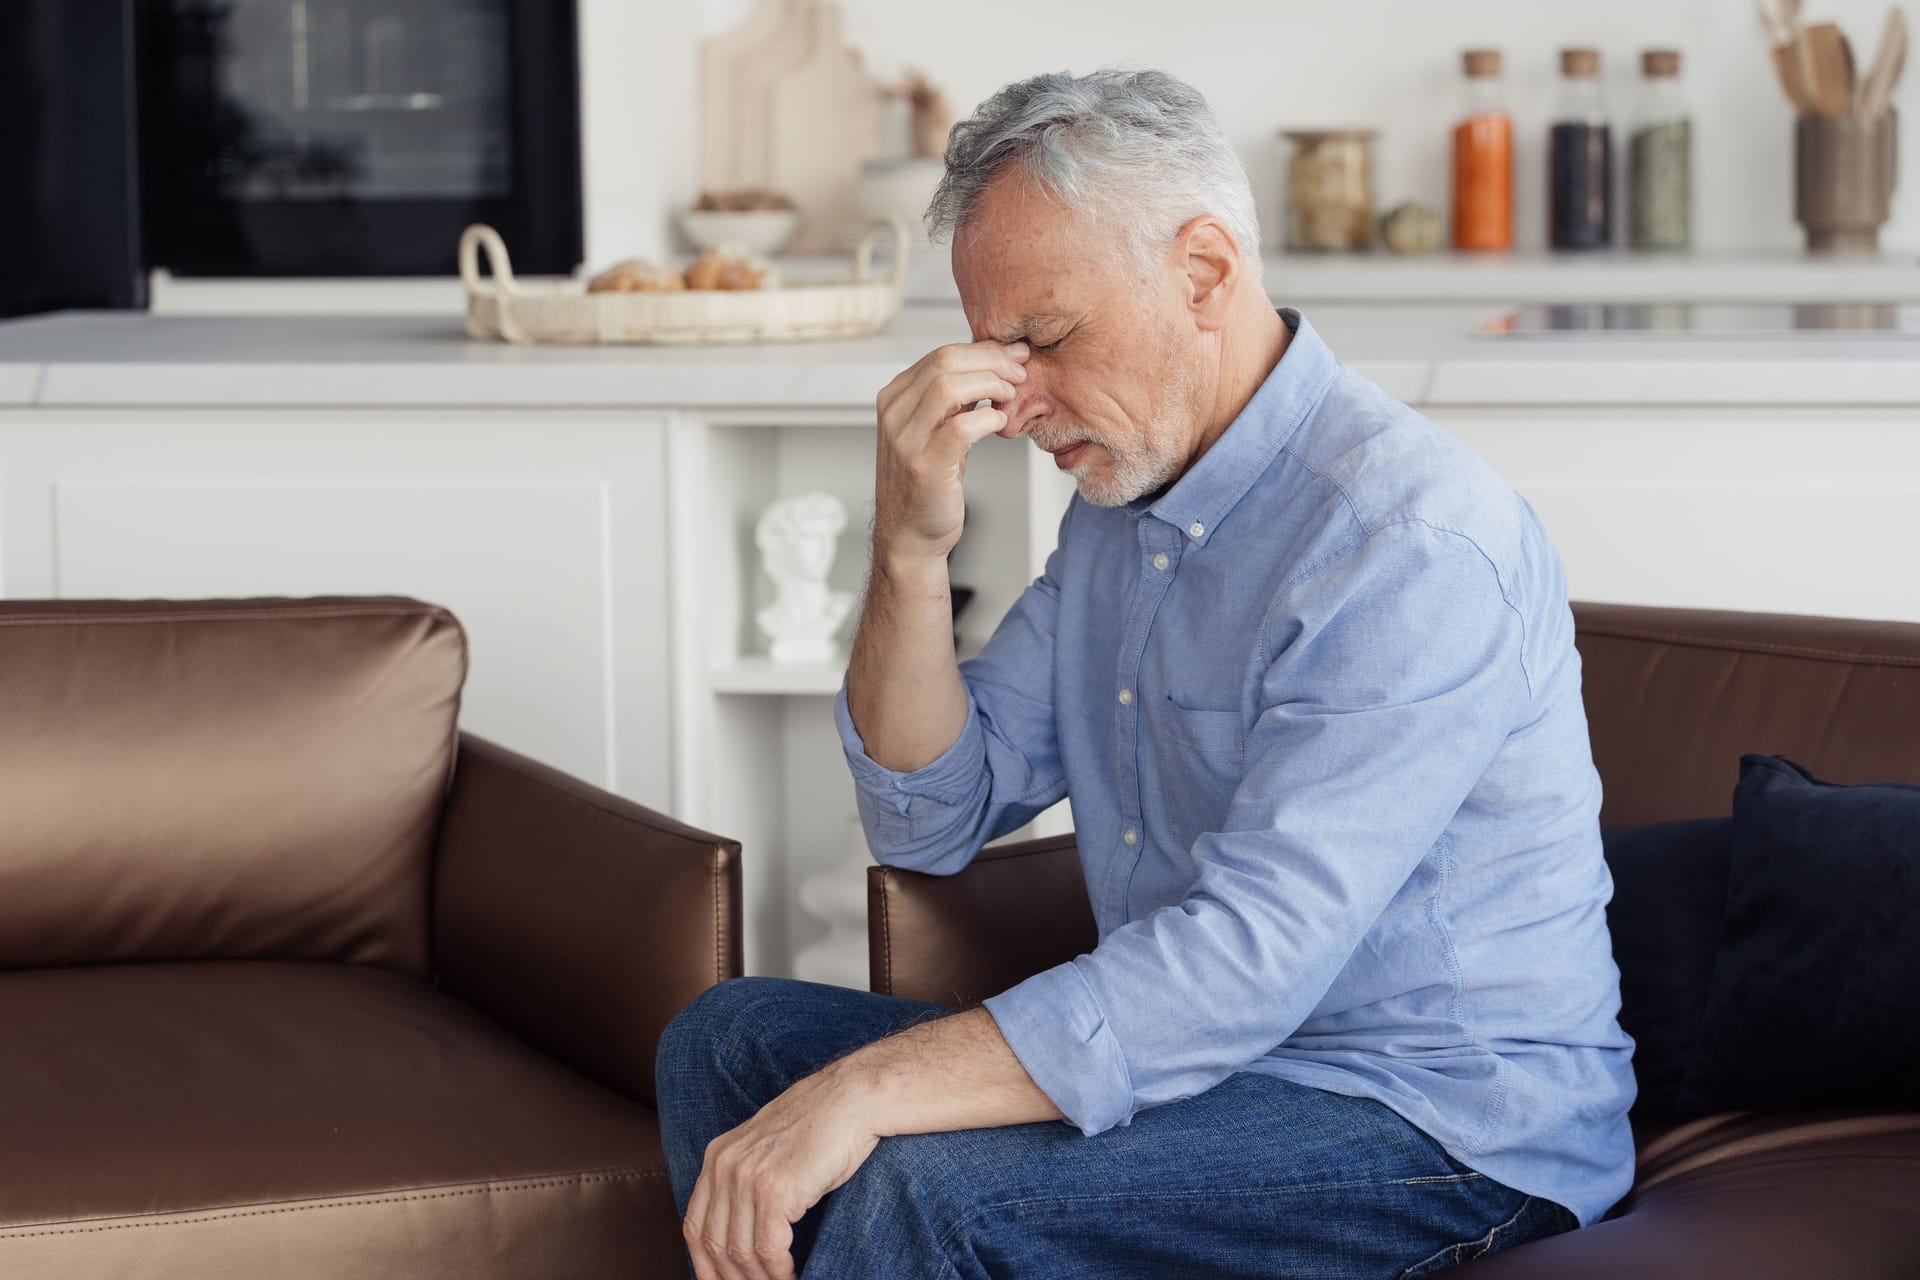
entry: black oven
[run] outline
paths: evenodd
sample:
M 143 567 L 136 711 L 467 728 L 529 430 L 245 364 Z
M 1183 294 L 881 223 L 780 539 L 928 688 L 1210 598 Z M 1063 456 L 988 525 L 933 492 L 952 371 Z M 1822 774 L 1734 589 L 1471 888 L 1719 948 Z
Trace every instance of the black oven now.
M 502 233 L 520 270 L 536 274 L 569 274 L 582 259 L 582 226 L 576 18 L 573 0 L 132 0 L 136 19 L 141 202 L 148 262 L 184 276 L 452 275 L 458 234 L 469 222 L 486 221 Z

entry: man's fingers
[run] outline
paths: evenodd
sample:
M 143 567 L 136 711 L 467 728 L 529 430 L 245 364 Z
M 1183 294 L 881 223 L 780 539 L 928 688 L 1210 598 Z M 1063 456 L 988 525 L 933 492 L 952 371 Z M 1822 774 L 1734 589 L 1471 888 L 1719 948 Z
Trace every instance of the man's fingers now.
M 956 413 L 969 409 L 982 400 L 1011 405 L 1018 394 L 1018 386 L 990 371 L 971 371 L 965 373 L 943 374 L 930 383 L 912 417 L 928 430 Z
M 967 451 L 981 439 L 1000 430 L 1007 425 L 1009 418 L 1005 411 L 991 406 L 984 406 L 951 416 L 936 427 L 930 449 L 949 459 Z
M 704 1164 L 689 1199 L 688 1209 L 682 1223 L 682 1234 L 694 1266 L 697 1280 L 719 1280 L 718 1272 L 709 1255 L 705 1225 L 713 1180 Z
M 791 1229 L 779 1212 L 765 1186 L 755 1186 L 751 1179 L 744 1179 L 738 1187 L 728 1232 L 729 1254 L 742 1276 L 757 1280 L 789 1280 L 792 1275 Z
M 700 1252 L 704 1254 L 708 1271 L 700 1274 L 700 1280 L 740 1280 L 742 1274 L 729 1257 L 727 1249 L 732 1211 L 731 1196 L 723 1170 L 717 1169 L 711 1148 L 694 1195 L 704 1186 L 708 1192 L 699 1217 L 694 1216 L 695 1203 L 690 1197 L 689 1220 L 696 1225 Z
M 792 1280 L 791 1227 L 781 1212 L 777 1196 L 765 1176 L 740 1171 L 729 1182 L 729 1214 L 724 1238 L 729 1280 L 736 1275 L 745 1280 Z
M 744 1280 L 764 1280 L 765 1272 L 755 1253 L 755 1218 L 765 1207 L 758 1203 L 748 1177 L 737 1175 L 728 1183 L 729 1213 L 725 1234 L 719 1237 L 723 1241 L 729 1265 L 728 1280 L 737 1276 Z
M 755 1249 L 769 1280 L 796 1280 L 791 1249 L 793 1238 L 792 1226 L 779 1213 L 762 1213 Z
M 936 349 L 897 376 L 880 394 L 878 402 L 883 413 L 899 408 L 911 409 L 924 398 L 930 383 L 943 375 L 985 371 L 1017 384 L 1025 378 L 1024 360 L 1029 352 L 1024 343 L 1011 346 L 991 341 L 965 344 L 954 344 Z

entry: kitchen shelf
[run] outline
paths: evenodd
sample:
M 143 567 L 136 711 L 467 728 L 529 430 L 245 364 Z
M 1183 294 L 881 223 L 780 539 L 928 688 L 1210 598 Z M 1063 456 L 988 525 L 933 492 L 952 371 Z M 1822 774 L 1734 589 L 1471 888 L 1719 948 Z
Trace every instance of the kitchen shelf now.
M 1920 256 L 1912 253 L 1815 258 L 1792 252 L 1651 253 L 1622 250 L 1586 253 L 1525 250 L 1488 255 L 1445 252 L 1427 256 L 1400 256 L 1384 253 L 1271 255 L 1264 261 L 1267 290 L 1281 301 L 1393 303 L 1538 302 L 1896 302 L 1920 300 Z
M 795 695 L 836 695 L 845 671 L 844 663 L 777 663 L 766 657 L 744 657 L 711 669 L 709 676 L 710 689 L 719 694 Z
M 1791 250 L 1704 251 L 1658 253 L 1623 249 L 1588 253 L 1521 249 L 1499 254 L 1443 252 L 1406 257 L 1381 251 L 1362 253 L 1269 253 L 1264 256 L 1264 281 L 1275 302 L 1303 305 L 1363 303 L 1428 304 L 1555 302 L 1920 302 L 1920 251 L 1812 258 Z M 958 294 L 945 253 L 922 250 L 910 262 L 904 293 L 909 302 L 958 302 Z M 783 258 L 782 269 L 799 276 L 832 269 L 831 259 Z

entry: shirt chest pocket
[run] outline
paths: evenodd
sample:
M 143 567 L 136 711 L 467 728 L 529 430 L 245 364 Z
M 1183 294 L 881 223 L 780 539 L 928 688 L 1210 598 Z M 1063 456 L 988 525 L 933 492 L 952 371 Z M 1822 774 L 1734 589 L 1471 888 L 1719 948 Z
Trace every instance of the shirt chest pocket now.
M 1206 826 L 1217 820 L 1244 773 L 1245 723 L 1240 710 L 1199 709 L 1182 706 L 1168 697 L 1159 706 L 1160 715 L 1148 726 L 1154 735 L 1154 755 L 1162 771 L 1162 802 L 1175 812 L 1194 814 Z
M 1169 742 L 1203 754 L 1240 756 L 1244 749 L 1245 733 L 1242 715 L 1238 709 L 1225 710 L 1195 709 L 1182 706 L 1170 697 L 1165 701 L 1161 732 Z

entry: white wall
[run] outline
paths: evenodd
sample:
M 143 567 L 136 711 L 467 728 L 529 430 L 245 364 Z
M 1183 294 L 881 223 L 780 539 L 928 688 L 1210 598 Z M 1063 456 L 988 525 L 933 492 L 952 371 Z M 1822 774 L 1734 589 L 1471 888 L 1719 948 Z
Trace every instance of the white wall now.
M 1205 92 L 1245 161 L 1263 211 L 1265 236 L 1276 246 L 1282 157 L 1276 129 L 1316 124 L 1363 123 L 1381 127 L 1378 186 L 1383 205 L 1414 197 L 1445 208 L 1446 137 L 1456 105 L 1459 49 L 1484 43 L 1504 48 L 1518 133 L 1517 234 L 1523 247 L 1544 241 L 1543 140 L 1561 45 L 1586 42 L 1602 49 L 1615 108 L 1629 107 L 1642 46 L 1680 47 L 1696 114 L 1696 243 L 1710 249 L 1794 248 L 1800 240 L 1791 212 L 1791 115 L 1774 82 L 1753 0 L 1613 0 L 1603 5 L 1567 0 L 1217 0 L 1199 5 L 1156 0 L 978 0 L 938 5 L 919 0 L 842 0 L 848 37 L 883 79 L 917 65 L 945 90 L 961 118 L 1002 83 L 1046 70 L 1084 71 L 1115 62 L 1162 67 Z M 701 41 L 742 22 L 757 0 L 581 0 L 586 106 L 589 262 L 674 248 L 667 211 L 698 194 L 697 56 Z M 1807 0 L 1807 19 L 1840 21 L 1864 64 L 1877 38 L 1888 0 Z M 1920 250 L 1920 197 L 1897 202 L 1883 245 Z M 1901 172 L 1920 173 L 1920 125 L 1902 138 Z M 1916 70 L 1898 94 L 1914 115 Z

